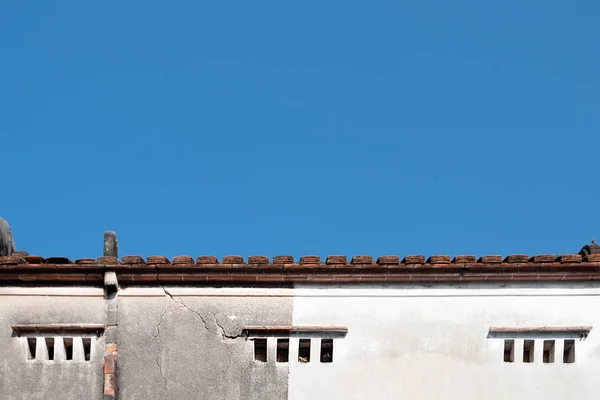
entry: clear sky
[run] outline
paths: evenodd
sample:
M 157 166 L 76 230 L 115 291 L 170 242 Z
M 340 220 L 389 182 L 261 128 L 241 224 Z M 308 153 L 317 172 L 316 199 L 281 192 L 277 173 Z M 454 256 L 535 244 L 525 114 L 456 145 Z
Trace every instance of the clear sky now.
M 104 230 L 116 230 L 121 255 L 322 255 L 449 254 L 574 253 L 595 236 L 600 240 L 600 190 L 598 160 L 600 146 L 600 4 L 597 0 L 465 1 L 154 1 L 114 2 L 62 1 L 3 1 L 0 7 L 0 144 L 3 178 L 0 187 L 0 216 L 10 221 L 18 248 L 41 256 L 100 257 Z

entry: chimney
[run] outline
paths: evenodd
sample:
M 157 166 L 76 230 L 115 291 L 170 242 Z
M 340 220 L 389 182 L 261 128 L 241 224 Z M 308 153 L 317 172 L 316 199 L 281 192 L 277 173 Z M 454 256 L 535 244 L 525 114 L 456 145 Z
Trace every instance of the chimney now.
M 10 228 L 8 224 L 4 219 L 0 218 L 0 256 L 10 256 L 15 252 L 15 248 Z
M 584 247 L 580 250 L 579 254 L 585 257 L 585 256 L 593 254 L 600 254 L 600 246 L 596 244 L 594 239 L 593 238 L 591 244 L 583 246 Z

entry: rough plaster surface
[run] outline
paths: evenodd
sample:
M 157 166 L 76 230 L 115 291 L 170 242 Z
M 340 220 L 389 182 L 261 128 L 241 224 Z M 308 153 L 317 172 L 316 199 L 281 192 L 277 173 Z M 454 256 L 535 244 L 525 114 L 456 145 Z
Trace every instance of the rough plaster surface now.
M 119 297 L 119 385 L 121 389 L 121 398 L 131 400 L 241 399 L 246 400 L 287 399 L 288 363 L 274 363 L 274 342 L 270 341 L 269 361 L 265 363 L 258 363 L 253 360 L 253 343 L 240 337 L 242 327 L 248 325 L 290 325 L 292 315 L 292 297 L 243 297 L 234 295 L 205 297 L 178 296 L 175 290 L 167 288 L 161 297 L 145 297 L 125 296 Z
M 519 399 L 538 400 L 567 399 L 600 399 L 598 379 L 600 359 L 600 315 L 594 311 L 600 307 L 600 288 L 507 288 L 487 286 L 438 288 L 333 288 L 297 287 L 295 291 L 293 325 L 345 325 L 349 331 L 346 338 L 334 340 L 334 362 L 330 364 L 311 362 L 307 364 L 290 362 L 289 399 L 412 399 L 483 399 L 494 400 Z M 590 325 L 595 326 L 586 340 L 576 342 L 576 364 L 562 364 L 562 341 L 557 341 L 556 360 L 554 364 L 542 364 L 540 341 L 536 341 L 536 361 L 530 364 L 522 363 L 522 347 L 517 349 L 514 363 L 503 363 L 503 339 L 488 339 L 489 326 L 519 327 L 542 326 L 571 326 Z
M 103 338 L 93 341 L 91 362 L 64 361 L 60 362 L 44 361 L 27 361 L 21 338 L 13 336 L 11 325 L 16 324 L 47 324 L 74 323 L 103 324 L 105 316 L 105 305 L 102 297 L 90 298 L 51 296 L 0 296 L 0 400 L 27 400 L 102 399 Z

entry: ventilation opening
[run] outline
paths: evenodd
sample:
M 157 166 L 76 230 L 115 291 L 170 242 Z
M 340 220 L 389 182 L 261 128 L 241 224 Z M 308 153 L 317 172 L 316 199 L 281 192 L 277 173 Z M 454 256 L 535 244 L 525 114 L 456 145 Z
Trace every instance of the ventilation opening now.
M 267 339 L 254 339 L 254 355 L 255 361 L 266 362 L 267 360 Z
M 302 363 L 306 363 L 310 362 L 310 355 L 311 339 L 299 339 L 299 344 L 298 361 Z
M 534 340 L 526 340 L 524 341 L 523 354 L 523 362 L 526 363 L 530 363 L 534 362 Z
M 543 363 L 554 363 L 555 353 L 555 341 L 553 340 L 544 340 L 543 345 Z
M 565 340 L 564 343 L 563 359 L 563 363 L 574 363 L 575 361 L 575 341 L 573 340 Z
M 510 363 L 514 362 L 514 345 L 515 341 L 513 340 L 505 340 L 504 343 L 504 362 L 508 362 Z
M 64 343 L 66 360 L 73 360 L 73 339 L 71 338 L 64 338 L 63 341 Z
M 277 342 L 277 350 L 276 361 L 285 363 L 288 362 L 289 358 L 289 339 L 278 339 Z
M 29 337 L 27 338 L 28 352 L 28 360 L 32 360 L 36 358 L 36 349 L 37 339 L 33 337 Z
M 45 342 L 47 350 L 48 356 L 48 360 L 54 360 L 54 339 L 52 338 L 45 338 Z
M 83 341 L 84 355 L 85 361 L 90 361 L 91 357 L 91 338 L 83 338 L 82 341 Z
M 321 342 L 321 346 L 320 361 L 323 363 L 329 363 L 333 362 L 333 339 L 322 339 Z

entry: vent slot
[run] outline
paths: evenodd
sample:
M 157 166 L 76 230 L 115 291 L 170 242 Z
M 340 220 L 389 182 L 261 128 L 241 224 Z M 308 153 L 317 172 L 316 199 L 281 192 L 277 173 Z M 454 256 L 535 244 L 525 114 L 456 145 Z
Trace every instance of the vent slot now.
M 329 363 L 333 362 L 333 339 L 322 339 L 321 342 L 321 346 L 320 361 L 323 363 Z
M 73 338 L 64 338 L 63 340 L 65 351 L 65 356 L 66 360 L 73 360 Z
M 30 360 L 34 360 L 36 357 L 37 338 L 33 337 L 28 337 L 27 340 L 28 357 L 26 357 Z
M 277 362 L 286 363 L 289 361 L 289 339 L 278 339 L 277 342 L 277 351 L 276 360 Z
M 573 340 L 565 340 L 564 343 L 563 359 L 563 363 L 574 363 L 575 361 L 575 341 Z
M 553 340 L 544 340 L 543 345 L 543 363 L 554 363 L 555 355 L 555 341 Z
M 523 354 L 523 362 L 526 363 L 533 363 L 534 361 L 534 345 L 535 341 L 533 340 L 526 340 L 524 341 Z
M 48 338 L 45 338 L 46 349 L 47 347 L 48 360 L 54 360 L 54 338 L 50 338 L 46 337 Z
M 268 361 L 267 360 L 267 339 L 254 339 L 254 357 L 255 361 L 264 362 Z
M 505 340 L 504 343 L 504 362 L 506 362 L 510 363 L 514 362 L 514 347 L 515 341 L 513 340 Z
M 91 359 L 91 343 L 92 339 L 90 338 L 83 338 L 82 341 L 83 342 L 84 356 L 85 361 L 90 361 Z
M 299 342 L 298 361 L 301 363 L 306 363 L 310 362 L 311 348 L 311 339 L 300 339 Z

